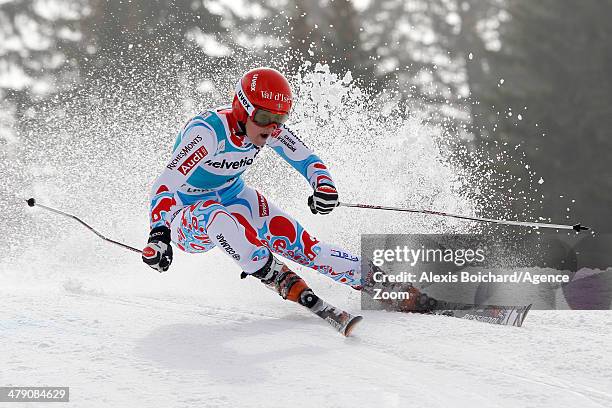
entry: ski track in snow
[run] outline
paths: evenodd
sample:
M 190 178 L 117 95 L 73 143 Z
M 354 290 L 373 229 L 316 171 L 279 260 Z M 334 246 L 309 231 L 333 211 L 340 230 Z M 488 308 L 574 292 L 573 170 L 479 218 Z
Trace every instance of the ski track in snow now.
M 3 312 L 0 322 L 1 358 L 0 385 L 70 386 L 71 407 L 133 406 L 144 407 L 170 406 L 175 407 L 345 407 L 349 406 L 404 407 L 410 405 L 432 407 L 612 407 L 612 351 L 608 340 L 612 334 L 612 317 L 608 311 L 531 311 L 522 328 L 503 327 L 439 316 L 408 315 L 378 311 L 363 311 L 364 319 L 350 339 L 341 337 L 319 319 L 297 305 L 284 301 L 252 279 L 241 281 L 233 274 L 171 272 L 163 275 L 142 273 L 120 274 L 109 271 L 99 275 L 66 273 L 62 281 L 37 281 L 35 286 L 18 282 L 1 288 Z M 360 303 L 355 293 L 313 273 L 301 272 L 322 297 L 341 307 L 357 312 Z M 39 403 L 10 406 L 45 406 Z M 141 266 L 126 269 L 142 272 Z

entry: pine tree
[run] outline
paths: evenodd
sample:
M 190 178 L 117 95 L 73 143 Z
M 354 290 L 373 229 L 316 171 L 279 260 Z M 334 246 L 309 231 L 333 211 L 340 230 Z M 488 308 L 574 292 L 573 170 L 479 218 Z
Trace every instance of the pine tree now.
M 568 217 L 578 218 L 585 223 L 591 223 L 603 230 L 612 229 L 612 220 L 607 216 L 612 205 L 612 170 L 608 164 L 607 153 L 612 151 L 612 139 L 609 135 L 612 124 L 612 27 L 609 20 L 612 10 L 612 1 L 590 0 L 575 1 L 567 0 L 509 0 L 507 9 L 510 18 L 501 31 L 501 51 L 491 58 L 491 74 L 488 91 L 482 93 L 483 100 L 502 113 L 501 118 L 493 117 L 493 121 L 500 121 L 498 134 L 494 137 L 512 144 L 522 143 L 530 161 L 543 180 L 543 213 L 562 222 Z M 577 200 L 576 213 L 566 211 L 572 205 L 571 200 Z

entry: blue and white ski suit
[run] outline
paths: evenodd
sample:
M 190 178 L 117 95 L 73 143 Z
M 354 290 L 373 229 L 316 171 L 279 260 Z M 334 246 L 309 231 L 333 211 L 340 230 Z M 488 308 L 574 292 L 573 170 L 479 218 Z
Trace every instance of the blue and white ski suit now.
M 322 242 L 311 235 L 294 219 L 257 191 L 244 183 L 240 175 L 251 166 L 261 149 L 239 134 L 237 124 L 229 109 L 221 109 L 202 112 L 190 120 L 178 134 L 170 162 L 154 183 L 151 194 L 150 228 L 165 225 L 171 229 L 172 241 L 183 251 L 192 253 L 205 252 L 217 246 L 235 260 L 246 273 L 253 273 L 263 266 L 272 252 L 318 271 L 338 282 L 358 288 L 361 284 L 360 259 L 340 248 Z M 314 189 L 321 182 L 334 185 L 331 175 L 322 161 L 285 125 L 280 125 L 268 139 L 267 145 L 304 176 Z

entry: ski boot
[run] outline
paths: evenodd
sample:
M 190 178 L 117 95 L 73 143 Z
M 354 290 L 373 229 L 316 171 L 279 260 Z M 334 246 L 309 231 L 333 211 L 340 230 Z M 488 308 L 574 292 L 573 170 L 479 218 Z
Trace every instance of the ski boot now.
M 303 279 L 281 262 L 277 260 L 274 256 L 270 255 L 269 259 L 261 269 L 250 275 L 257 278 L 266 286 L 276 292 L 284 299 L 296 302 L 310 309 L 316 300 L 314 294 Z
M 269 288 L 277 293 L 284 299 L 295 302 L 305 307 L 313 313 L 326 321 L 339 332 L 345 336 L 349 336 L 357 323 L 362 320 L 362 316 L 354 316 L 347 312 L 333 306 L 317 296 L 301 277 L 289 269 L 286 265 L 279 261 L 271 254 L 268 260 L 264 266 L 259 270 L 250 275 L 257 278 Z M 240 278 L 245 278 L 249 275 L 243 272 Z
M 385 310 L 405 312 L 426 313 L 436 308 L 437 304 L 437 300 L 423 293 L 410 282 L 389 282 L 385 279 L 384 282 L 378 282 L 374 280 L 374 273 L 381 273 L 385 276 L 389 275 L 371 262 L 369 262 L 369 267 L 367 272 L 363 279 L 363 286 L 362 291 L 373 297 L 375 296 L 381 298 L 380 301 Z M 407 298 L 403 299 L 399 297 L 402 293 L 407 294 Z

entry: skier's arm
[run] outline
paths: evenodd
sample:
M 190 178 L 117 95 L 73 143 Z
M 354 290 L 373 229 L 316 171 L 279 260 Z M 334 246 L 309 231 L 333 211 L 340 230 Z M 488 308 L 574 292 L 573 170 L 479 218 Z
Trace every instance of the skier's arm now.
M 313 213 L 329 214 L 338 204 L 338 194 L 332 178 L 323 161 L 308 148 L 290 129 L 282 125 L 272 134 L 272 138 L 268 144 L 286 161 L 306 178 L 313 189 L 313 194 L 309 199 L 308 204 Z
M 179 136 L 175 144 L 171 158 L 161 175 L 156 180 L 151 188 L 150 223 L 151 229 L 162 226 L 170 227 L 165 216 L 176 203 L 174 194 L 179 187 L 187 181 L 199 163 L 204 160 L 206 156 L 214 154 L 216 147 L 216 136 L 204 122 L 191 121 Z
M 288 163 L 300 173 L 304 176 L 313 189 L 322 184 L 326 184 L 335 188 L 335 185 L 330 174 L 322 160 L 310 149 L 285 125 L 281 125 L 272 135 L 272 139 L 267 144 Z

